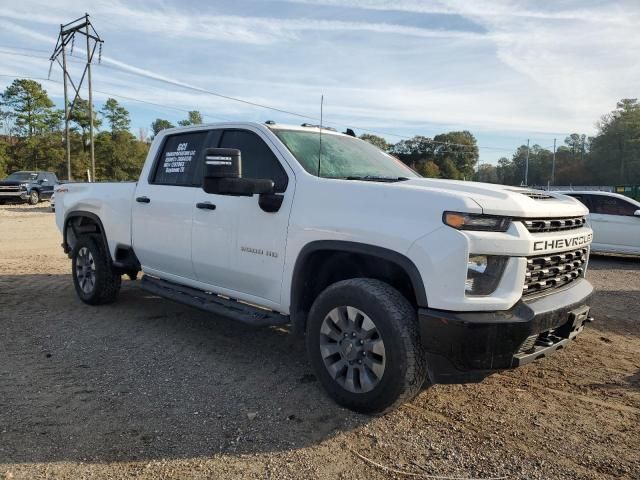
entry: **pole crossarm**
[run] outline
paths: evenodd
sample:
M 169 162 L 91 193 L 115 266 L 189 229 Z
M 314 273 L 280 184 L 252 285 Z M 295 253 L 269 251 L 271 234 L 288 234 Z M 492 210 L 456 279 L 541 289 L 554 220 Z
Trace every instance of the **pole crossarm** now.
M 91 161 L 91 180 L 95 182 L 95 161 L 93 135 L 94 127 L 91 72 L 91 66 L 96 50 L 99 45 L 99 62 L 101 56 L 102 40 L 90 21 L 89 14 L 84 15 L 66 24 L 60 24 L 60 32 L 50 59 L 52 66 L 54 61 L 59 64 L 63 71 L 65 115 L 65 135 L 68 179 L 71 180 L 71 164 L 69 122 L 77 101 L 81 98 L 80 92 L 86 77 L 88 89 L 88 105 Z M 76 35 L 83 35 L 86 40 L 86 62 L 77 85 L 73 80 L 68 68 L 66 58 L 67 54 L 66 49 L 71 42 L 71 55 L 73 51 L 74 40 Z M 68 83 L 74 92 L 73 99 L 69 103 L 69 94 Z M 52 72 L 50 67 L 49 76 Z M 62 57 L 62 63 L 59 58 Z

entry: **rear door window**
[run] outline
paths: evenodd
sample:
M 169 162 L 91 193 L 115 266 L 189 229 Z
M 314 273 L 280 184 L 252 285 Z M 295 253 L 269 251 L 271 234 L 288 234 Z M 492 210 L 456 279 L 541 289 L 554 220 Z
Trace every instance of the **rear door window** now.
M 207 130 L 195 132 L 184 133 L 168 136 L 165 140 L 161 151 L 156 161 L 155 169 L 151 183 L 162 185 L 187 186 L 193 186 L 198 166 L 202 162 L 206 139 L 208 134 Z

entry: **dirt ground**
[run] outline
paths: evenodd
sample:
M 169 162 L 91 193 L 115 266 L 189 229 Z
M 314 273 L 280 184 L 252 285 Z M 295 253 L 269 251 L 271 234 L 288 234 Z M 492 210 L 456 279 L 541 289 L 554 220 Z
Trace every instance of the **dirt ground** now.
M 433 386 L 424 390 L 414 401 L 383 417 L 371 418 L 338 407 L 327 398 L 308 366 L 302 346 L 282 329 L 254 329 L 146 294 L 133 281 L 125 281 L 117 304 L 92 308 L 77 300 L 70 275 L 70 263 L 59 246 L 61 240 L 46 202 L 37 207 L 0 206 L 0 479 L 65 478 L 368 478 L 432 478 L 587 479 L 640 478 L 640 259 L 593 257 L 588 276 L 599 292 L 592 309 L 596 319 L 576 342 L 553 356 L 514 371 L 498 374 L 476 385 Z

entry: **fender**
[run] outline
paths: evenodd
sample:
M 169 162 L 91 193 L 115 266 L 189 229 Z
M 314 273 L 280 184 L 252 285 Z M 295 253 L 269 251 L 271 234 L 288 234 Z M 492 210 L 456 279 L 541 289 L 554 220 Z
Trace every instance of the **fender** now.
M 402 254 L 386 248 L 363 243 L 335 240 L 320 240 L 311 242 L 303 247 L 297 257 L 293 272 L 291 291 L 291 306 L 290 310 L 293 316 L 299 311 L 299 307 L 298 303 L 304 283 L 301 278 L 303 267 L 307 258 L 314 252 L 322 250 L 330 250 L 343 252 L 364 254 L 386 260 L 396 264 L 406 272 L 411 282 L 418 306 L 428 306 L 426 292 L 422 278 L 416 266 L 409 258 Z

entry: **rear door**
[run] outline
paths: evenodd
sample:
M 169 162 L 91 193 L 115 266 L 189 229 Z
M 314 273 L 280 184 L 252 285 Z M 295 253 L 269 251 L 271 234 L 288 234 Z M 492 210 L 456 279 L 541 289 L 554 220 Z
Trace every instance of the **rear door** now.
M 198 164 L 202 162 L 205 143 L 208 135 L 208 131 L 197 131 L 180 133 L 166 137 L 147 178 L 141 178 L 136 190 L 132 211 L 132 223 L 133 246 L 145 272 L 170 280 L 193 279 L 194 275 L 191 259 L 191 239 L 193 208 L 198 188 L 193 185 Z
M 210 203 L 216 206 L 214 211 L 195 207 L 193 215 L 193 263 L 197 279 L 211 287 L 212 291 L 223 293 L 245 300 L 260 299 L 262 304 L 267 300 L 276 308 L 280 303 L 281 287 L 289 218 L 295 184 L 291 169 L 271 145 L 269 137 L 257 129 L 229 129 L 219 132 L 220 139 L 217 145 L 221 148 L 236 148 L 241 151 L 242 167 L 242 177 L 247 178 L 272 179 L 275 184 L 275 197 L 283 202 L 276 212 L 268 212 L 263 203 L 266 197 L 258 195 L 249 197 L 208 194 L 199 188 L 195 203 Z M 211 147 L 217 146 L 212 142 Z

